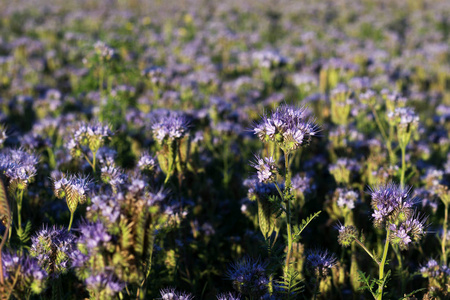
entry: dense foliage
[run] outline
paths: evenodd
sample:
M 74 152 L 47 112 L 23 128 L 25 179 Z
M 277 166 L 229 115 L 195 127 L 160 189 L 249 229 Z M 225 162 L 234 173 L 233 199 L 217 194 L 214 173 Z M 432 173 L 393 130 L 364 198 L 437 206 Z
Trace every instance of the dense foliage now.
M 390 1 L 326 0 L 311 1 L 123 0 L 20 0 L 0 2 L 0 299 L 371 299 L 450 299 L 450 232 L 449 224 L 450 197 L 450 1 L 441 0 Z

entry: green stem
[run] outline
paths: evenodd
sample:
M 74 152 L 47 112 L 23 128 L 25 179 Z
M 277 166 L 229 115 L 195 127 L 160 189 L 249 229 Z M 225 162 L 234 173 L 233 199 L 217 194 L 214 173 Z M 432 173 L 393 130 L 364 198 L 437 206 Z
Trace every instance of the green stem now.
M 443 232 L 442 245 L 441 243 L 442 251 L 442 260 L 445 266 L 446 264 L 447 266 L 447 262 L 446 243 L 447 237 L 448 219 L 448 202 L 444 202 L 445 207 L 444 216 Z
M 380 131 L 385 142 L 388 143 L 389 141 L 388 137 L 387 136 L 386 132 L 379 118 L 378 114 L 375 109 L 373 105 L 369 106 L 371 107 L 372 112 L 374 115 L 376 123 Z
M 23 190 L 19 190 L 16 197 L 17 206 L 18 214 L 18 224 L 19 228 L 22 228 L 21 216 L 21 212 L 23 196 Z
M 401 156 L 402 160 L 401 175 L 400 184 L 402 189 L 404 188 L 405 182 L 404 183 L 405 179 L 406 163 L 405 159 L 406 145 L 405 147 L 401 147 Z
M 286 258 L 285 267 L 285 271 L 287 275 L 288 270 L 291 253 L 292 246 L 293 240 L 292 242 L 291 221 L 291 197 L 288 196 L 287 199 L 287 224 L 288 244 L 288 248 Z M 291 176 L 289 168 L 289 153 L 285 152 L 285 195 L 290 195 Z
M 404 274 L 403 263 L 400 251 L 398 245 L 393 245 L 393 247 L 392 247 L 397 258 L 399 265 L 398 264 L 398 269 L 401 275 L 401 294 L 403 295 L 404 293 L 406 281 Z
M 69 232 L 71 229 L 72 224 L 73 220 L 73 216 L 74 214 L 72 211 L 71 213 L 70 220 L 68 230 Z
M 386 263 L 387 255 L 389 247 L 389 240 L 390 230 L 388 227 L 386 235 L 386 239 L 383 254 L 382 259 L 380 264 L 379 265 L 379 278 L 380 284 L 378 288 L 377 299 L 378 300 L 382 300 L 384 285 L 383 283 L 384 279 L 384 268 Z
M 320 279 L 316 279 L 313 292 L 313 299 L 316 300 L 317 296 L 317 293 L 318 287 L 320 284 Z
M 375 257 L 365 246 L 362 242 L 357 239 L 355 239 L 355 241 L 360 247 L 364 249 L 369 256 L 373 259 L 376 264 L 377 262 L 377 265 L 380 265 L 380 263 Z
M 93 159 L 92 166 L 94 174 L 96 171 L 96 167 L 95 169 L 96 163 L 96 155 L 97 151 L 93 152 Z

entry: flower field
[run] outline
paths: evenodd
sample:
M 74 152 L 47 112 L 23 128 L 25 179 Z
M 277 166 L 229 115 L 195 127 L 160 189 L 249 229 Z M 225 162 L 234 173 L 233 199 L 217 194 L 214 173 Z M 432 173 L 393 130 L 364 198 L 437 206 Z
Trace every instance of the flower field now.
M 315 1 L 203 0 L 15 0 L 0 3 L 0 299 L 162 299 L 166 300 L 349 299 L 450 299 L 450 2 L 443 0 L 319 0 Z

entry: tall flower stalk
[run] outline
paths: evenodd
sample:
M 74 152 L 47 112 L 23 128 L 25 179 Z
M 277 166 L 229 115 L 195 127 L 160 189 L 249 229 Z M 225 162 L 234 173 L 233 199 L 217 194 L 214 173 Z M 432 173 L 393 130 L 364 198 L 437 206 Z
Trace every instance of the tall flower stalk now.
M 261 122 L 255 125 L 254 132 L 260 140 L 266 143 L 273 143 L 284 152 L 285 170 L 284 174 L 285 184 L 284 191 L 281 191 L 277 185 L 280 196 L 284 205 L 283 209 L 285 213 L 288 239 L 288 244 L 285 265 L 285 273 L 289 272 L 288 271 L 293 242 L 292 225 L 291 201 L 295 198 L 291 191 L 291 184 L 290 157 L 295 154 L 295 151 L 309 144 L 312 137 L 317 135 L 318 127 L 310 117 L 306 108 L 286 105 L 282 105 L 269 115 L 264 116 Z M 267 167 L 258 169 L 258 175 L 260 182 L 266 181 L 275 182 L 275 178 L 271 177 L 267 178 L 261 177 L 260 174 L 264 174 L 263 170 L 274 169 L 268 165 Z M 274 163 L 273 157 L 269 160 Z

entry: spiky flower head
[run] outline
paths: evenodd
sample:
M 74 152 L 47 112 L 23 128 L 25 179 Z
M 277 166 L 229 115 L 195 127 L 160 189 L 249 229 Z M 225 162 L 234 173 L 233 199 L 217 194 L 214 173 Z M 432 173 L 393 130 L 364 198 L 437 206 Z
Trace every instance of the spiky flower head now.
M 324 251 L 315 249 L 317 250 L 308 251 L 306 255 L 306 266 L 309 272 L 317 278 L 323 278 L 327 277 L 331 268 L 335 266 L 337 260 L 334 254 L 328 253 L 328 249 Z
M 72 213 L 77 209 L 78 204 L 82 204 L 86 202 L 87 197 L 87 193 L 89 189 L 92 182 L 89 176 L 61 174 L 57 173 L 52 176 L 54 193 L 57 198 L 62 199 L 65 197 L 69 209 Z
M 31 256 L 21 255 L 16 253 L 4 252 L 2 254 L 2 263 L 3 273 L 5 281 L 12 285 L 15 283 L 12 293 L 17 299 L 26 299 L 29 295 L 30 289 L 33 294 L 40 294 L 45 288 L 48 275 L 44 269 L 40 267 L 37 260 Z
M 160 291 L 161 299 L 164 300 L 191 300 L 194 298 L 191 294 L 184 292 L 179 292 L 174 289 L 176 288 L 166 288 L 161 290 Z
M 232 294 L 234 293 L 229 292 L 227 293 L 223 293 L 216 296 L 217 300 L 241 300 L 241 298 L 237 295 Z
M 9 178 L 9 192 L 14 193 L 17 189 L 22 190 L 26 189 L 29 183 L 36 174 L 37 169 L 36 167 L 39 161 L 39 157 L 31 153 L 27 152 L 22 149 L 7 149 L 6 151 L 0 154 L 0 170 L 3 171 L 6 177 Z
M 183 138 L 188 132 L 189 123 L 186 117 L 182 114 L 170 111 L 166 114 L 155 116 L 155 120 L 152 125 L 153 135 L 156 140 L 161 144 L 165 141 L 171 142 L 175 140 Z
M 101 178 L 103 182 L 110 184 L 113 191 L 117 192 L 118 188 L 126 181 L 127 177 L 127 176 L 120 168 L 110 165 L 112 166 L 105 166 L 101 168 Z
M 406 250 L 411 242 L 418 242 L 426 233 L 425 229 L 426 227 L 425 223 L 428 218 L 418 215 L 412 215 L 404 221 L 397 224 L 390 224 L 390 234 L 389 238 L 390 242 L 394 245 L 398 245 L 402 250 Z
M 353 242 L 356 238 L 357 240 L 359 234 L 356 228 L 357 227 L 351 226 L 353 225 L 345 226 L 341 224 L 340 223 L 337 227 L 339 233 L 338 238 L 338 242 L 341 246 L 345 247 L 349 247 Z
M 398 224 L 398 222 L 402 222 L 410 218 L 413 213 L 413 209 L 412 208 L 415 202 L 414 198 L 410 197 L 410 188 L 402 188 L 398 185 L 392 184 L 381 185 L 370 189 L 371 199 L 371 205 L 374 211 L 372 215 L 375 227 L 380 228 L 384 226 L 388 226 L 391 224 Z
M 262 158 L 258 156 L 255 156 L 255 161 L 251 163 L 251 166 L 255 168 L 257 170 L 257 174 L 259 182 L 264 183 L 268 183 L 275 182 L 277 173 L 277 168 L 276 163 L 273 157 L 266 157 Z
M 56 278 L 63 274 L 65 274 L 70 266 L 70 253 L 73 251 L 75 244 L 74 245 L 75 237 L 66 230 L 68 229 L 60 228 L 54 226 L 50 228 L 44 225 L 41 230 L 36 233 L 31 239 L 32 243 L 30 251 L 30 256 L 37 258 L 39 266 L 43 269 L 52 277 Z
M 240 261 L 232 264 L 228 270 L 227 276 L 232 282 L 234 289 L 243 295 L 250 296 L 258 298 L 262 296 L 267 293 L 268 285 L 269 281 L 267 275 L 265 274 L 265 270 L 268 264 L 260 262 L 260 260 L 248 257 Z
M 67 147 L 71 152 L 72 156 L 79 157 L 83 152 L 83 147 L 88 147 L 94 154 L 102 147 L 104 143 L 104 139 L 112 135 L 112 132 L 108 124 L 104 124 L 98 121 L 91 121 L 90 123 L 84 122 L 80 122 L 76 124 L 72 130 L 72 138 L 68 141 Z
M 314 124 L 314 120 L 309 117 L 309 113 L 305 107 L 298 107 L 287 105 L 280 105 L 270 116 L 264 116 L 261 122 L 254 127 L 254 133 L 264 142 L 272 141 L 278 144 L 278 146 L 286 152 L 290 152 L 296 150 L 301 147 L 309 144 L 312 136 L 316 136 L 318 132 L 318 126 Z
M 104 300 L 111 299 L 124 289 L 126 284 L 118 279 L 112 272 L 105 271 L 101 272 L 94 275 L 89 276 L 85 281 L 87 290 L 91 293 L 92 298 Z
M 145 153 L 142 153 L 138 161 L 137 166 L 140 170 L 144 170 L 149 171 L 153 170 L 156 166 L 157 164 L 157 160 L 148 153 L 147 152 L 143 152 Z

